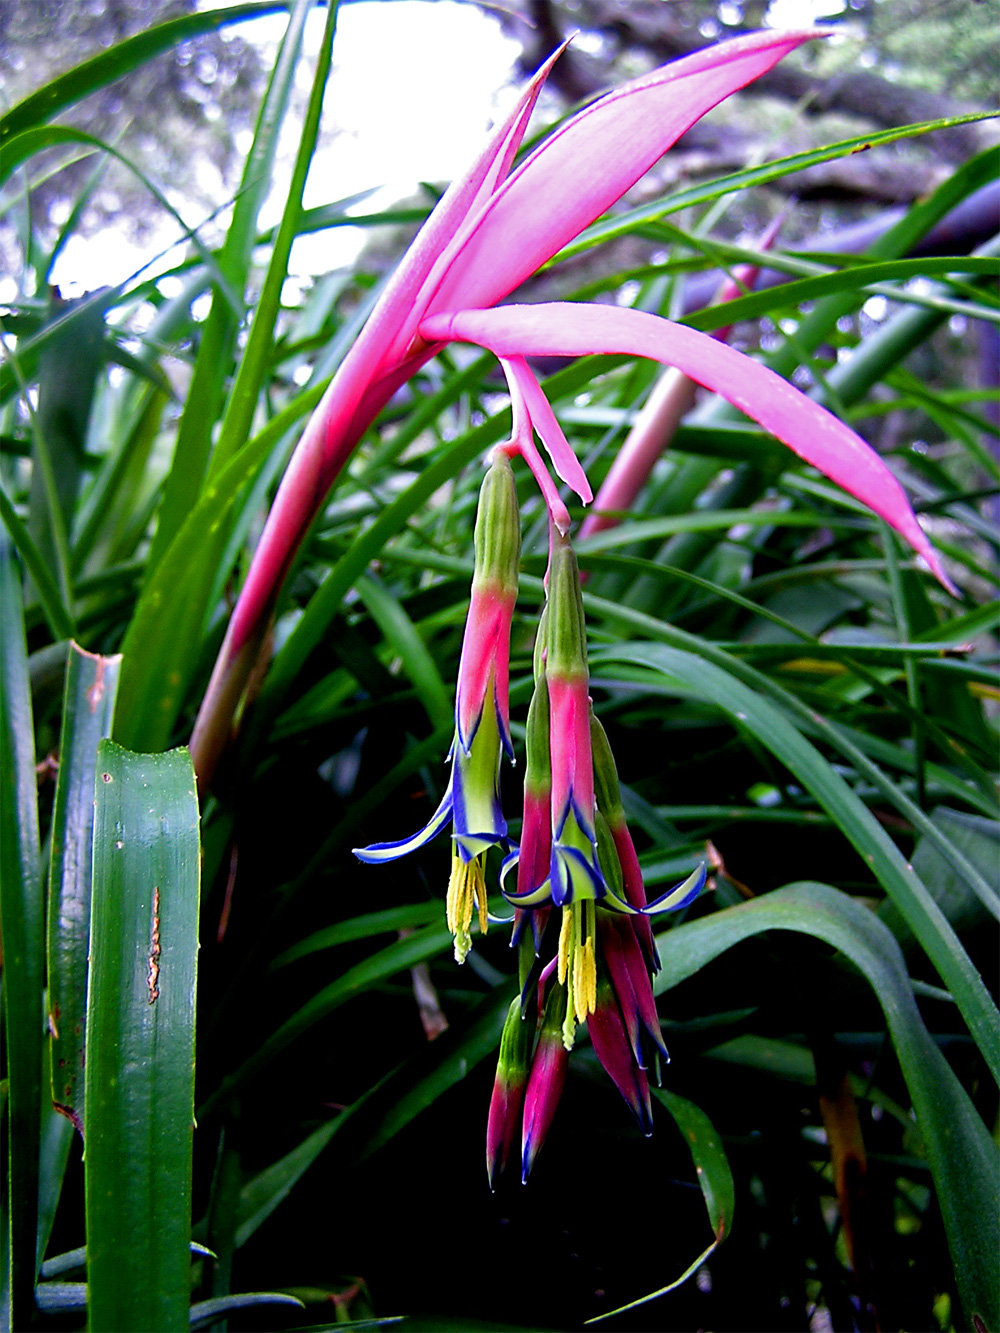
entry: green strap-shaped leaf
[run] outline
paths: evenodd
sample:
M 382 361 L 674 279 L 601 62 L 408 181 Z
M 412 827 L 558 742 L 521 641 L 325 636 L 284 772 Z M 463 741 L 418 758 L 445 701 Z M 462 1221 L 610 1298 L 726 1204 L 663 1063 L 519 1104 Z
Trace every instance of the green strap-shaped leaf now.
M 167 477 L 149 560 L 150 570 L 157 565 L 199 497 L 210 455 L 213 425 L 218 418 L 237 345 L 240 323 L 246 312 L 246 293 L 257 229 L 257 216 L 269 192 L 278 138 L 292 92 L 310 0 L 292 0 L 288 24 L 258 116 L 254 134 L 218 265 L 240 304 L 235 312 L 222 292 L 216 290 L 203 329 L 175 445 L 173 465 Z
M 663 966 L 654 986 L 662 994 L 737 943 L 763 931 L 777 929 L 805 933 L 824 940 L 845 954 L 870 982 L 883 1009 L 926 1149 L 969 1327 L 979 1318 L 986 1329 L 1000 1326 L 997 1255 L 1000 1250 L 1000 1219 L 996 1203 L 1000 1194 L 1000 1154 L 966 1092 L 925 1027 L 916 1004 L 899 947 L 888 930 L 874 914 L 843 893 L 823 884 L 799 883 L 672 930 L 656 939 Z
M 330 0 L 308 105 L 300 133 L 300 140 L 282 219 L 272 242 L 272 251 L 266 275 L 257 300 L 247 341 L 243 350 L 220 429 L 211 465 L 212 473 L 224 466 L 247 440 L 268 366 L 273 356 L 274 332 L 281 305 L 281 294 L 287 274 L 292 245 L 299 231 L 303 193 L 316 146 L 325 91 L 332 61 L 332 50 L 338 11 L 337 0 Z
M 9 537 L 31 577 L 43 611 L 53 636 L 57 640 L 72 637 L 74 626 L 72 611 L 63 600 L 62 592 L 45 560 L 5 491 L 0 485 L 0 518 Z
M 199 898 L 198 809 L 192 765 L 186 750 L 139 756 L 105 740 L 98 750 L 85 1091 L 85 1170 L 90 1328 L 94 1330 L 186 1330 L 189 1306 L 195 997 Z
M 147 578 L 123 642 L 123 665 L 115 731 L 118 741 L 152 750 L 168 745 L 174 722 L 196 663 L 209 589 L 217 573 L 217 556 L 232 509 L 296 420 L 319 400 L 323 385 L 303 394 L 275 418 L 207 485 L 158 567 Z
M 777 756 L 797 777 L 835 821 L 886 890 L 927 953 L 962 1012 L 971 1033 L 995 1077 L 1000 1081 L 1000 1015 L 980 976 L 944 914 L 906 860 L 858 796 L 780 709 L 743 682 L 749 679 L 772 694 L 780 691 L 767 678 L 729 657 L 711 645 L 683 636 L 698 652 L 681 651 L 663 644 L 623 644 L 595 655 L 595 661 L 619 660 L 644 664 L 679 679 L 702 698 L 715 703 Z M 641 622 L 658 627 L 676 641 L 682 635 L 643 616 Z M 824 719 L 794 701 L 818 726 Z M 621 614 L 611 603 L 599 604 L 613 615 Z M 728 669 L 715 664 L 726 661 Z
M 315 952 L 334 947 L 342 943 L 386 933 L 392 933 L 430 924 L 440 918 L 441 906 L 439 901 L 430 899 L 426 901 L 382 910 L 336 923 L 311 934 L 285 950 L 270 963 L 268 971 L 276 970 Z
M 39 841 L 33 724 L 21 599 L 21 576 L 7 539 L 0 533 L 0 842 L 0 909 L 4 959 L 3 993 L 7 1048 L 8 1094 L 5 1169 L 9 1164 L 4 1201 L 7 1213 L 3 1229 L 4 1262 L 0 1288 L 0 1327 L 25 1328 L 30 1324 L 35 1276 L 39 1169 L 42 1054 L 43 914 L 39 868 Z
M 696 1104 L 663 1088 L 652 1089 L 654 1095 L 667 1109 L 673 1117 L 690 1151 L 706 1206 L 710 1223 L 717 1242 L 724 1240 L 731 1230 L 735 1203 L 735 1189 L 731 1170 L 719 1136 L 708 1117 Z
M 565 247 L 550 263 L 561 262 L 604 242 L 630 233 L 663 217 L 701 203 L 710 202 L 736 190 L 767 183 L 808 167 L 902 139 L 915 137 L 939 129 L 989 118 L 990 112 L 982 112 L 883 130 L 867 135 L 850 138 L 828 146 L 799 153 L 677 191 L 667 197 L 600 221 L 588 228 Z
M 48 887 L 48 998 L 49 1028 L 52 1038 L 52 1102 L 82 1131 L 86 998 L 90 927 L 91 870 L 94 818 L 94 786 L 99 742 L 110 734 L 121 658 L 94 656 L 71 642 L 68 655 L 58 773 L 52 820 L 52 843 Z
M 453 715 L 452 702 L 436 663 L 405 609 L 380 580 L 366 573 L 357 581 L 356 591 L 388 642 L 399 656 L 405 673 L 413 683 L 431 724 L 435 728 L 449 725 Z
M 284 1305 L 305 1308 L 303 1302 L 296 1297 L 285 1293 L 269 1292 L 251 1292 L 209 1299 L 198 1303 L 191 1308 L 189 1328 L 198 1329 L 209 1327 L 229 1312 L 253 1306 L 270 1305 Z

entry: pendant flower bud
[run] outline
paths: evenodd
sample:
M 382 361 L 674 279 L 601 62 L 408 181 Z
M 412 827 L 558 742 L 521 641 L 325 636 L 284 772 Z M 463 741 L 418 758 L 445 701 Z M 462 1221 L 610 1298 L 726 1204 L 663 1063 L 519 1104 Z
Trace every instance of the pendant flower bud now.
M 495 1189 L 497 1178 L 509 1166 L 521 1114 L 530 1067 L 535 1024 L 524 1016 L 520 998 L 515 998 L 511 1003 L 502 1033 L 499 1056 L 487 1127 L 487 1169 L 490 1188 Z
M 522 1140 L 522 1182 L 525 1184 L 553 1120 L 564 1087 L 568 1064 L 568 1051 L 563 1042 L 563 1017 L 566 1005 L 566 990 L 555 984 L 550 992 L 531 1067 L 525 1098 Z
M 449 754 L 452 766 L 447 792 L 427 825 L 415 835 L 397 842 L 377 843 L 353 852 L 362 862 L 374 863 L 393 860 L 423 846 L 451 821 L 453 858 L 447 894 L 447 922 L 455 937 L 455 959 L 461 964 L 471 948 L 471 921 L 477 912 L 482 933 L 487 930 L 485 855 L 491 845 L 508 850 L 507 826 L 500 807 L 499 774 L 501 750 L 514 759 L 509 727 L 509 647 L 511 620 L 516 597 L 520 536 L 516 489 L 509 459 L 502 448 L 496 450 L 481 489 L 475 532 L 476 556 L 469 611 L 463 642 L 456 699 L 456 732 Z

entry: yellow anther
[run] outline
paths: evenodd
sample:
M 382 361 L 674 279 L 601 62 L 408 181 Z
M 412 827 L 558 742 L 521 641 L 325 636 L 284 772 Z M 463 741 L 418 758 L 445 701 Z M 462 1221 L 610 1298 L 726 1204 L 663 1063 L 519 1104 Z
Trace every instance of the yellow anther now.
M 454 854 L 446 899 L 447 926 L 455 936 L 454 953 L 457 963 L 464 963 L 472 944 L 470 929 L 474 907 L 477 907 L 481 933 L 487 933 L 488 921 L 485 880 L 481 856 L 466 861 L 459 855 Z
M 572 945 L 573 929 L 573 914 L 571 906 L 563 906 L 563 910 L 558 950 L 558 981 L 562 984 L 566 983 L 569 967 L 569 958 Z
M 578 1022 L 585 1021 L 589 1013 L 594 1012 L 596 1008 L 596 959 L 593 939 L 589 938 L 577 945 L 574 957 L 574 975 L 573 994 L 576 1017 Z
M 558 961 L 558 977 L 560 982 L 567 985 L 567 1007 L 562 1038 L 567 1049 L 572 1049 L 576 1024 L 586 1020 L 588 1015 L 596 1010 L 597 982 L 594 902 L 587 900 L 564 907 L 560 935 Z

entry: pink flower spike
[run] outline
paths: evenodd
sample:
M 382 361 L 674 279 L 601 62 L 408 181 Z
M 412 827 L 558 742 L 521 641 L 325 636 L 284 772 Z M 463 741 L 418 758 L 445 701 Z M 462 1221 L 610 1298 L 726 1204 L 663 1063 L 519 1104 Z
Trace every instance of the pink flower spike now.
M 772 371 L 708 335 L 644 312 L 601 305 L 555 303 L 466 311 L 431 317 L 421 326 L 427 337 L 475 342 L 501 356 L 581 356 L 598 352 L 634 354 L 673 365 L 692 379 L 724 397 L 761 424 L 808 463 L 817 468 L 887 521 L 925 560 L 944 588 L 955 589 L 914 515 L 900 483 L 879 456 L 845 424 Z
M 424 291 L 430 277 L 453 247 L 455 238 L 463 234 L 470 218 L 476 216 L 506 179 L 526 131 L 541 89 L 553 66 L 568 44 L 567 40 L 551 54 L 524 88 L 507 118 L 494 130 L 475 163 L 451 184 L 409 248 L 364 329 L 362 338 L 371 333 L 382 345 L 385 358 L 405 356 L 422 312 L 427 308 Z
M 489 306 L 504 297 L 616 202 L 705 112 L 764 73 L 802 43 L 828 34 L 821 29 L 783 33 L 765 30 L 710 47 L 662 67 L 602 97 L 556 130 L 501 186 L 443 256 L 424 292 L 427 311 Z
M 597 496 L 593 510 L 584 518 L 579 534 L 582 538 L 619 525 L 618 513 L 629 510 L 648 479 L 657 460 L 669 445 L 682 420 L 695 404 L 695 385 L 688 377 L 671 367 L 665 370 L 653 388 L 613 461 Z M 716 305 L 741 297 L 745 289 L 752 289 L 760 269 L 755 265 L 739 265 L 721 286 L 715 298 Z M 782 210 L 759 239 L 758 248 L 766 251 L 773 243 L 786 216 Z M 733 325 L 728 325 L 713 331 L 712 336 L 721 341 L 727 341 Z
M 472 167 L 452 184 L 398 266 L 308 424 L 283 479 L 239 596 L 189 744 L 201 788 L 208 786 L 232 729 L 233 719 L 267 633 L 267 623 L 298 548 L 352 450 L 387 402 L 443 345 L 424 318 L 436 311 L 484 306 L 502 298 L 612 205 L 701 114 L 767 70 L 799 44 L 826 33 L 817 31 L 753 34 L 704 50 L 647 75 L 602 98 L 561 126 L 523 165 L 508 176 L 540 89 L 557 51 L 531 81 Z M 552 452 L 557 471 L 582 495 L 590 497 L 586 482 L 530 374 L 523 390 L 536 429 Z

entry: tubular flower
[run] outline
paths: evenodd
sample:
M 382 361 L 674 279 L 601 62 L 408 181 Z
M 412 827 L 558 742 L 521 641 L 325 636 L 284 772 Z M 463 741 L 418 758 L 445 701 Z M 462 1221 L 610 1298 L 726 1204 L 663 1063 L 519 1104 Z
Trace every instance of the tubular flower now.
M 490 1188 L 494 1188 L 498 1175 L 510 1165 L 531 1064 L 534 1025 L 526 1019 L 519 999 L 515 999 L 510 1006 L 502 1034 L 499 1058 L 487 1123 L 487 1169 Z
M 451 821 L 453 854 L 447 897 L 447 920 L 455 939 L 455 959 L 463 963 L 471 946 L 471 922 L 477 912 L 482 933 L 487 929 L 485 858 L 489 846 L 509 847 L 498 789 L 501 752 L 514 759 L 509 727 L 508 679 L 510 627 L 517 589 L 520 536 L 516 489 L 509 459 L 503 448 L 496 450 L 482 486 L 475 530 L 475 567 L 460 664 L 455 713 L 456 729 L 449 755 L 452 764 L 449 784 L 440 804 L 424 828 L 409 838 L 354 850 L 360 860 L 371 863 L 390 861 L 424 846 Z
M 237 602 L 190 743 L 200 783 L 209 783 L 262 643 L 273 606 L 296 551 L 355 445 L 393 394 L 450 340 L 478 342 L 502 357 L 518 409 L 543 439 L 557 475 L 589 503 L 591 488 L 523 358 L 531 355 L 624 352 L 664 361 L 733 402 L 886 519 L 910 542 L 947 586 L 947 578 L 891 472 L 856 435 L 777 376 L 710 337 L 643 312 L 582 304 L 490 309 L 624 195 L 680 136 L 711 108 L 764 73 L 801 44 L 825 33 L 812 31 L 753 33 L 692 54 L 643 76 L 599 99 L 559 127 L 515 170 L 511 170 L 537 97 L 558 51 L 533 78 L 468 172 L 452 184 L 401 262 L 306 428 L 283 480 Z M 516 443 L 551 500 L 552 492 L 523 427 Z M 552 511 L 557 525 L 565 532 L 565 517 Z
M 534 659 L 535 688 L 530 703 L 526 722 L 523 815 L 520 846 L 510 853 L 501 870 L 500 883 L 503 888 L 508 870 L 517 865 L 516 890 L 507 895 L 515 907 L 512 944 L 519 943 L 526 920 L 530 920 L 536 955 L 539 950 L 549 914 L 548 908 L 533 906 L 547 899 L 552 842 L 551 819 L 550 815 L 552 778 L 549 748 L 549 715 L 548 692 L 545 681 L 544 642 L 546 615 L 544 609 L 536 640 Z

